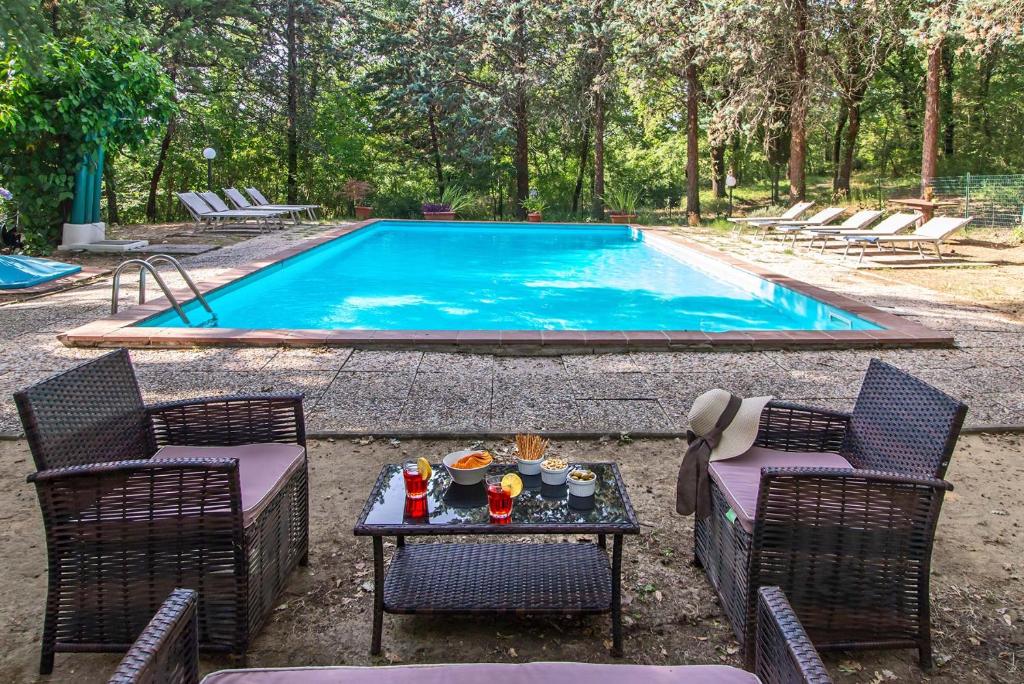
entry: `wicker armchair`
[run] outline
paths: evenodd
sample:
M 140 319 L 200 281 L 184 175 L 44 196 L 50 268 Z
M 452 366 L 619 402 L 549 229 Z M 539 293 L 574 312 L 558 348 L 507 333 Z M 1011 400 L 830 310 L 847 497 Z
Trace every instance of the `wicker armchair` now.
M 128 353 L 120 349 L 72 369 L 14 395 L 38 471 L 27 479 L 37 487 L 48 552 L 48 591 L 45 607 L 40 673 L 52 672 L 55 652 L 126 651 L 173 589 L 180 586 L 198 591 L 198 636 L 201 647 L 241 657 L 275 603 L 291 570 L 308 562 L 308 489 L 302 395 L 210 398 L 144 405 Z M 247 504 L 250 490 L 237 458 L 219 456 L 254 446 L 264 452 L 287 449 L 292 461 L 264 487 L 258 507 Z M 270 479 L 259 465 L 245 469 L 249 477 Z M 221 448 L 203 451 L 179 446 Z
M 179 589 L 171 594 L 121 662 L 108 684 L 198 684 L 196 641 L 196 606 L 195 591 Z M 831 679 L 779 587 L 767 587 L 760 590 L 757 619 L 756 675 L 763 684 L 831 684 Z M 377 668 L 331 667 L 280 669 L 264 669 L 251 672 L 251 681 L 298 682 L 313 680 L 345 682 L 373 680 L 383 682 L 423 679 L 421 665 L 403 667 Z M 707 681 L 707 675 L 690 676 L 687 666 L 653 667 L 649 670 L 658 671 L 657 680 L 664 682 L 671 678 L 677 682 Z M 544 677 L 543 663 L 490 666 L 505 669 L 493 671 L 491 679 L 504 680 L 512 668 L 533 667 L 537 682 L 565 681 L 565 671 L 561 670 L 558 677 Z M 598 665 L 606 674 L 617 673 L 616 681 L 624 683 L 651 681 L 643 672 L 627 674 L 633 666 L 615 665 Z M 457 675 L 466 665 L 441 666 L 439 676 L 427 677 L 432 681 L 456 680 L 466 681 L 469 677 Z M 249 680 L 244 670 L 224 673 L 232 681 Z M 407 677 L 409 668 L 418 668 L 417 677 Z M 214 673 L 208 676 L 211 681 L 219 681 L 221 675 Z M 563 668 L 566 663 L 547 663 Z
M 929 576 L 933 538 L 944 494 L 953 487 L 943 479 L 968 407 L 901 370 L 875 359 L 871 362 L 852 415 L 772 401 L 762 415 L 756 447 L 783 452 L 814 452 L 848 461 L 848 468 L 770 467 L 761 468 L 752 531 L 739 524 L 721 485 L 712 477 L 712 515 L 695 523 L 695 561 L 706 570 L 743 649 L 749 666 L 753 664 L 754 629 L 758 587 L 776 585 L 782 589 L 817 649 L 917 648 L 921 667 L 931 667 Z

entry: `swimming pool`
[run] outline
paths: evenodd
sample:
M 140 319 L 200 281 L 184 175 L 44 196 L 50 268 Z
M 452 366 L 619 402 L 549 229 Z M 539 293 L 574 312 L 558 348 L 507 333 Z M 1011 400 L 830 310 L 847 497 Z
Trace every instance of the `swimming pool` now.
M 205 328 L 303 330 L 656 331 L 875 331 L 882 327 L 857 315 L 662 237 L 645 233 L 628 226 L 379 221 L 254 272 L 208 294 L 215 320 L 194 302 L 184 307 L 193 325 Z M 171 310 L 136 324 L 142 327 L 179 328 L 188 326 Z

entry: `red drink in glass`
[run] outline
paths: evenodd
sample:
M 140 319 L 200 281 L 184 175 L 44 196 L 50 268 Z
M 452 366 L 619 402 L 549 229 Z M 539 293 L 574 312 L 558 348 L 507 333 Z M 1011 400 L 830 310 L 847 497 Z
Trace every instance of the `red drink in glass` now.
M 502 487 L 501 482 L 501 476 L 490 476 L 485 479 L 488 502 L 488 507 L 491 519 L 495 522 L 507 522 L 510 520 L 513 501 L 510 491 Z
M 427 482 L 420 473 L 417 462 L 406 462 L 403 466 L 403 474 L 407 498 L 412 499 L 421 499 L 425 497 L 427 493 Z

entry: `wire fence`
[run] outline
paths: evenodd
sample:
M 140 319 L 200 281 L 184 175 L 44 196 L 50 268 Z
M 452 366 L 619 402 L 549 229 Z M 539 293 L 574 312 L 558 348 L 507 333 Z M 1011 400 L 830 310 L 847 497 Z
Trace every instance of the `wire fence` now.
M 936 213 L 946 215 L 973 216 L 972 227 L 986 227 L 1011 229 L 1021 225 L 1024 220 L 1024 174 L 1004 175 L 981 175 L 965 174 L 961 176 L 938 177 L 931 180 L 928 184 L 936 201 L 956 203 L 939 208 Z M 884 210 L 887 200 L 920 197 L 921 186 L 911 183 L 884 183 L 878 180 L 876 193 L 879 208 Z

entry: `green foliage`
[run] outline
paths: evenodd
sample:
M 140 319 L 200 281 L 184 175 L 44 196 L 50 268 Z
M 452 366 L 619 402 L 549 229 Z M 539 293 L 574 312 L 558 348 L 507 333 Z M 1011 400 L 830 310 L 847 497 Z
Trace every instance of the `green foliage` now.
M 464 212 L 476 203 L 476 199 L 471 192 L 456 184 L 453 184 L 446 187 L 442 193 L 440 203 L 449 207 L 449 210 L 456 213 Z
M 171 85 L 154 58 L 143 52 L 134 38 L 99 46 L 80 38 L 63 40 L 51 38 L 40 47 L 41 60 L 30 69 L 25 51 L 10 46 L 3 57 L 6 76 L 0 83 L 0 173 L 15 197 L 21 216 L 24 243 L 31 251 L 43 251 L 54 242 L 67 200 L 72 197 L 73 177 L 84 158 L 103 146 L 112 152 L 143 143 L 171 113 Z
M 633 214 L 638 206 L 641 194 L 639 190 L 628 186 L 620 184 L 612 187 L 604 196 L 604 201 L 613 213 L 626 214 Z
M 542 213 L 548 208 L 548 204 L 539 195 L 529 197 L 522 202 L 523 207 L 527 212 L 536 213 Z

